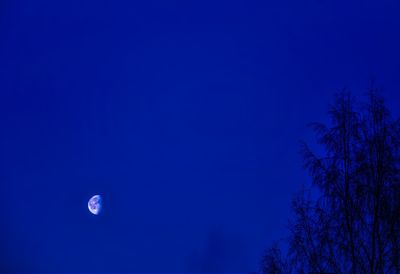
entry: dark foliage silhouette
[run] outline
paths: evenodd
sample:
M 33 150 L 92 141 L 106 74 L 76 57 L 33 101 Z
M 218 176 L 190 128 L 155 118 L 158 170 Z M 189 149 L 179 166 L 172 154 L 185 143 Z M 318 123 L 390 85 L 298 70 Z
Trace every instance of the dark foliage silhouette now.
M 289 224 L 289 236 L 285 241 L 284 254 L 276 245 L 267 250 L 262 262 L 262 272 L 268 273 L 400 273 L 400 123 L 398 119 L 394 119 L 386 107 L 383 99 L 374 88 L 371 88 L 366 97 L 365 103 L 358 103 L 350 93 L 345 91 L 338 93 L 329 111 L 331 125 L 316 123 L 311 125 L 324 152 L 322 156 L 317 156 L 305 143 L 300 146 L 305 165 L 312 179 L 312 186 L 301 191 L 293 200 L 293 217 Z

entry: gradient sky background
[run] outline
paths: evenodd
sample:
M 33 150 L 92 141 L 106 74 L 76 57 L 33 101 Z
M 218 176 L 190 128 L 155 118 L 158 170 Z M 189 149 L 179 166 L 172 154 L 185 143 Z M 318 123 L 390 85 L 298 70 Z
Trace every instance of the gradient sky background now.
M 393 111 L 399 114 L 400 90 L 400 7 L 397 1 L 331 1 L 325 0 L 285 1 L 125 1 L 12 1 L 0 2 L 0 270 L 20 272 L 113 272 L 256 271 L 264 249 L 275 240 L 285 236 L 291 197 L 308 180 L 298 154 L 298 140 L 312 140 L 312 135 L 306 124 L 313 121 L 326 121 L 327 106 L 333 100 L 333 93 L 347 86 L 359 95 L 366 91 L 371 77 L 375 77 Z M 104 212 L 99 217 L 89 214 L 86 203 L 93 194 L 103 194 Z

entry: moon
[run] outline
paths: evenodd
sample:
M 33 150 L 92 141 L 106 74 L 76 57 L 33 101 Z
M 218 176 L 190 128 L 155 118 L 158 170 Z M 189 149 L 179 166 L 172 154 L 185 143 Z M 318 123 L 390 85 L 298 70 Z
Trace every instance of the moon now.
M 89 199 L 88 204 L 88 208 L 91 213 L 95 215 L 97 215 L 101 212 L 102 206 L 102 197 L 99 195 L 95 195 Z

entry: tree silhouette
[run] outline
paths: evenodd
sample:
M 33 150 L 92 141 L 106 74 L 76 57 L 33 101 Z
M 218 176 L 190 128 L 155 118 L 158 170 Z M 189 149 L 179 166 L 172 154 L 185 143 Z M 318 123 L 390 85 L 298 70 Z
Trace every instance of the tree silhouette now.
M 371 88 L 366 97 L 366 103 L 358 105 L 351 93 L 345 91 L 338 93 L 329 111 L 331 126 L 317 123 L 311 125 L 316 134 L 318 142 L 324 150 L 324 155 L 318 156 L 305 144 L 301 144 L 301 151 L 304 161 L 305 167 L 309 172 L 312 179 L 311 187 L 303 190 L 293 199 L 292 206 L 295 215 L 289 223 L 290 235 L 287 239 L 287 251 L 283 257 L 280 249 L 274 246 L 267 251 L 262 261 L 262 272 L 270 273 L 400 273 L 400 121 L 393 119 L 383 100 L 375 88 Z

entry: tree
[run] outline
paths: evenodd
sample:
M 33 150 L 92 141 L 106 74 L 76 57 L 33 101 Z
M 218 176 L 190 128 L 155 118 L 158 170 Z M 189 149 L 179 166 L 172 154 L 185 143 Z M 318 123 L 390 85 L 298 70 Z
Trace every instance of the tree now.
M 316 134 L 318 142 L 325 151 L 324 156 L 318 156 L 305 144 L 301 144 L 301 153 L 304 160 L 305 168 L 309 171 L 313 184 L 294 198 L 292 206 L 295 216 L 289 223 L 290 235 L 287 240 L 288 250 L 285 256 L 270 256 L 281 253 L 274 247 L 268 250 L 262 262 L 263 273 L 283 273 L 287 272 L 312 273 L 400 273 L 400 121 L 393 119 L 382 98 L 372 87 L 368 93 L 366 103 L 358 105 L 351 93 L 344 91 L 337 94 L 334 102 L 329 111 L 331 123 L 330 127 L 317 122 L 311 125 Z M 310 189 L 317 190 L 317 194 L 310 195 Z M 272 266 L 276 266 L 280 269 L 272 271 Z

